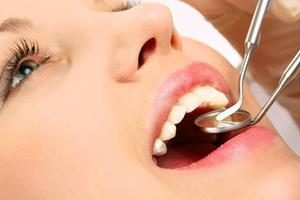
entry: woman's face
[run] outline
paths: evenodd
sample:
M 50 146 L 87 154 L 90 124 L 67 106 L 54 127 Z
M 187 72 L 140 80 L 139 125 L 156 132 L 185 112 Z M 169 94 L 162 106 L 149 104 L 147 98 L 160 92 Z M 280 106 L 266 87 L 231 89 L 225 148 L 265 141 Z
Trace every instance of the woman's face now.
M 300 162 L 298 157 L 291 152 L 278 136 L 263 128 L 253 128 L 230 140 L 216 150 L 215 146 L 227 137 L 205 136 L 194 128 L 191 115 L 225 106 L 224 96 L 208 87 L 213 87 L 225 94 L 230 102 L 235 94 L 229 90 L 236 91 L 237 74 L 221 56 L 207 46 L 181 37 L 176 32 L 168 9 L 162 6 L 153 4 L 143 4 L 127 10 L 111 12 L 111 9 L 120 10 L 124 4 L 120 1 L 58 0 L 46 1 L 29 0 L 21 1 L 1 1 L 0 14 L 0 71 L 5 78 L 1 78 L 1 95 L 6 97 L 0 112 L 0 199 L 190 199 L 297 199 L 300 195 Z M 166 126 L 169 134 L 174 133 L 172 122 L 167 126 L 165 122 L 171 120 L 169 114 L 172 110 L 176 119 L 180 118 L 180 109 L 188 109 L 194 102 L 180 97 L 195 91 L 195 87 L 199 89 L 198 100 L 202 98 L 201 108 L 188 115 L 177 127 L 177 134 L 181 134 L 181 139 L 172 139 L 168 144 L 168 154 L 163 156 L 153 156 L 153 144 Z M 259 109 L 247 90 L 246 95 L 245 109 L 255 114 Z M 7 92 L 9 75 L 13 75 L 14 88 Z M 264 119 L 260 126 L 272 128 Z M 7 73 L 8 68 L 15 68 L 14 73 Z M 165 148 L 156 148 L 157 154 L 161 153 Z M 220 74 L 226 79 L 227 86 Z M 185 138 L 186 133 L 192 140 Z

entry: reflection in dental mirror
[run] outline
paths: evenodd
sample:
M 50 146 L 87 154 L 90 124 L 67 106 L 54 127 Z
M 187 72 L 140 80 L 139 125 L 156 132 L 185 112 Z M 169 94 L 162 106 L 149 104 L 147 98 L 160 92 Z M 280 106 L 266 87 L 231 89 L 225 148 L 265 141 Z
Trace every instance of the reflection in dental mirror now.
M 200 116 L 195 120 L 195 124 L 201 129 L 201 132 L 210 133 L 210 134 L 221 133 L 227 132 L 243 128 L 249 125 L 251 125 L 252 119 L 251 121 L 251 116 L 249 112 L 242 110 L 240 110 L 234 113 L 229 117 L 219 122 L 216 118 L 217 115 L 223 111 L 224 111 L 224 109 L 222 110 L 218 110 L 210 112 Z

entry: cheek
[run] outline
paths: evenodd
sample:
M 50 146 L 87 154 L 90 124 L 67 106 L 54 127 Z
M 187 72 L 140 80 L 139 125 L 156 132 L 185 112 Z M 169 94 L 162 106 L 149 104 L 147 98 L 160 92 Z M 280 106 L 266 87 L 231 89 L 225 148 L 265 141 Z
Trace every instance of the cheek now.
M 62 183 L 65 181 L 77 183 L 72 177 L 79 177 L 84 176 L 89 178 L 93 177 L 91 173 L 97 168 L 103 172 L 102 177 L 109 166 L 103 163 L 110 163 L 113 167 L 121 157 L 127 157 L 119 150 L 122 146 L 117 137 L 118 130 L 112 120 L 102 113 L 109 113 L 108 108 L 99 106 L 105 102 L 99 102 L 96 104 L 81 97 L 81 101 L 74 99 L 75 95 L 70 88 L 65 88 L 60 91 L 52 92 L 33 92 L 25 100 L 17 102 L 17 100 L 11 102 L 1 114 L 0 127 L 0 160 L 5 162 L 7 167 L 0 169 L 0 180 L 4 173 L 17 179 L 19 183 L 10 183 L 13 184 L 31 185 L 39 187 L 33 183 L 43 183 L 50 179 L 55 179 L 52 184 L 60 185 L 64 188 L 63 184 L 67 185 L 72 183 Z M 59 180 L 63 182 L 61 183 L 54 182 Z M 111 155 L 117 155 L 112 158 Z
M 104 95 L 105 91 L 99 90 L 95 92 L 88 90 L 77 91 L 80 86 L 79 81 L 73 82 L 48 80 L 40 83 L 38 86 L 34 87 L 35 80 L 31 80 L 28 84 L 14 94 L 7 102 L 0 115 L 0 133 L 6 133 L 15 144 L 21 144 L 30 148 L 36 145 L 46 148 L 51 152 L 55 149 L 60 149 L 56 145 L 70 149 L 78 149 L 89 144 L 94 147 L 96 146 L 100 149 L 115 145 L 111 144 L 115 140 L 117 129 L 112 119 L 112 115 L 107 115 L 112 112 L 111 108 Z M 18 145 L 11 144 L 11 149 Z M 33 141 L 26 141 L 30 138 Z M 100 141 L 104 142 L 100 146 Z
M 22 102 L 18 105 L 14 103 L 15 109 L 6 109 L 4 113 L 6 122 L 0 122 L 0 133 L 8 133 L 6 137 L 0 134 L 0 160 L 5 162 L 6 166 L 0 170 L 0 185 L 3 189 L 1 180 L 10 180 L 5 183 L 6 191 L 23 188 L 26 193 L 33 193 L 55 194 L 64 193 L 70 189 L 79 192 L 90 194 L 95 192 L 103 191 L 101 196 L 114 199 L 127 197 L 131 199 L 147 194 L 151 194 L 155 191 L 160 192 L 158 196 L 166 194 L 159 182 L 150 175 L 146 170 L 142 168 L 119 134 L 124 132 L 114 123 L 116 118 L 112 115 L 105 97 L 99 95 L 85 96 L 89 93 L 78 93 L 75 89 L 65 85 L 55 92 L 39 93 L 32 93 L 31 97 L 27 103 Z M 136 189 L 137 181 L 141 187 L 137 194 Z M 40 185 L 46 186 L 41 189 Z

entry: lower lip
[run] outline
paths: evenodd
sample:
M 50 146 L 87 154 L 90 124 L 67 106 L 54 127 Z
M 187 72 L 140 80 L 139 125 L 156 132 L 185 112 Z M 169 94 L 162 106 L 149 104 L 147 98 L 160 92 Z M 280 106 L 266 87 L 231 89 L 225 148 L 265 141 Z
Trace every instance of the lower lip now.
M 248 129 L 242 133 L 229 140 L 208 155 L 202 159 L 198 161 L 191 164 L 191 165 L 180 168 L 179 169 L 187 170 L 188 169 L 195 169 L 205 167 L 211 167 L 216 166 L 229 161 L 237 160 L 241 160 L 245 159 L 258 148 L 264 148 L 270 146 L 273 142 L 277 135 L 268 129 L 260 127 L 255 126 Z

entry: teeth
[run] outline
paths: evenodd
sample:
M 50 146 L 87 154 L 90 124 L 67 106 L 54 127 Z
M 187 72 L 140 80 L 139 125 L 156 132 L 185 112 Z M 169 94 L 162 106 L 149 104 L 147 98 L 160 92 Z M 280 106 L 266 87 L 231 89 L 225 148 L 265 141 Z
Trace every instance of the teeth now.
M 154 143 L 153 149 L 153 153 L 152 154 L 156 156 L 161 156 L 166 154 L 167 152 L 167 147 L 166 145 L 161 139 L 157 138 Z
M 175 137 L 176 135 L 176 124 L 180 123 L 183 119 L 186 113 L 189 113 L 193 111 L 198 107 L 205 104 L 209 106 L 214 109 L 219 109 L 225 107 L 229 102 L 225 95 L 217 90 L 209 86 L 202 87 L 200 86 L 196 88 L 191 92 L 186 94 L 179 99 L 176 105 L 174 105 L 170 112 L 168 119 L 164 124 L 162 128 L 161 133 L 155 141 L 153 148 L 153 155 L 157 156 L 161 156 L 167 153 L 167 147 L 165 142 Z
M 185 115 L 186 111 L 186 110 L 183 106 L 177 105 L 175 105 L 172 109 L 169 115 L 168 120 L 170 122 L 174 124 L 177 124 L 181 122 Z
M 159 137 L 162 141 L 166 141 L 171 139 L 175 137 L 176 135 L 176 126 L 172 123 L 167 121 L 163 126 L 161 133 Z
M 199 105 L 199 101 L 196 95 L 192 93 L 189 93 L 185 95 L 178 100 L 178 103 L 184 107 L 185 107 L 187 113 L 189 113 L 196 109 L 200 104 Z
M 193 93 L 197 95 L 201 103 L 208 103 L 210 107 L 214 108 L 212 109 L 217 109 L 225 107 L 228 103 L 229 102 L 226 96 L 222 93 L 211 87 L 207 86 L 205 87 L 199 87 L 193 90 Z

